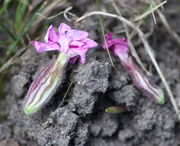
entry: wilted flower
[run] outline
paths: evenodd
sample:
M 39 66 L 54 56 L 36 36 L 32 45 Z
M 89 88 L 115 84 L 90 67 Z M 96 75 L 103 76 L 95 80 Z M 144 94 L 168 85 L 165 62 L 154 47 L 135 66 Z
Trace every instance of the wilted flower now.
M 163 91 L 159 88 L 153 86 L 148 79 L 140 70 L 133 62 L 132 58 L 130 57 L 128 53 L 129 51 L 127 40 L 125 38 L 113 39 L 111 34 L 109 32 L 105 37 L 108 49 L 112 50 L 112 51 L 114 55 L 119 57 L 122 64 L 126 70 L 131 76 L 133 80 L 136 85 L 143 93 L 157 102 L 161 104 L 165 103 L 164 102 L 164 96 Z M 105 49 L 107 49 L 105 45 L 102 47 Z
M 52 25 L 49 28 L 45 37 L 45 43 L 36 41 L 32 42 L 32 45 L 36 48 L 37 52 L 41 53 L 42 52 L 56 50 L 60 52 L 60 53 L 57 59 L 53 59 L 53 60 L 48 66 L 41 70 L 41 72 L 35 78 L 29 89 L 24 101 L 23 107 L 26 114 L 31 114 L 37 112 L 53 95 L 56 89 L 61 82 L 62 80 L 64 70 L 68 62 L 75 63 L 75 62 L 79 57 L 81 63 L 84 64 L 86 60 L 86 54 L 89 48 L 95 47 L 98 44 L 92 40 L 88 38 L 88 32 L 72 29 L 67 25 L 63 23 L 59 25 L 58 32 L 56 32 Z

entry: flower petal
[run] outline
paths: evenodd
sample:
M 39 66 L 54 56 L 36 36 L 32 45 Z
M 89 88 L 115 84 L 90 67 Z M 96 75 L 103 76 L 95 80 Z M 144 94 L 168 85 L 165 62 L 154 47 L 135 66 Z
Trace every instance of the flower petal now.
M 81 41 L 85 43 L 85 46 L 83 47 L 88 48 L 92 48 L 97 46 L 98 44 L 94 41 L 90 39 L 86 38 L 87 39 L 84 39 Z
M 89 48 L 70 48 L 72 49 L 68 51 L 70 52 L 67 53 L 75 55 L 73 57 L 73 59 L 76 55 L 77 56 L 80 58 L 80 62 L 81 64 L 85 64 L 86 60 L 86 54 Z
M 66 37 L 67 37 L 72 40 L 80 40 L 88 37 L 89 33 L 84 31 L 76 30 L 71 30 L 67 32 Z
M 59 40 L 60 41 L 58 41 L 61 49 L 59 50 L 62 52 L 67 53 L 67 52 L 69 48 L 69 39 L 65 38 L 67 37 L 62 36 Z
M 119 54 L 127 54 L 129 50 L 129 49 L 126 43 L 120 43 L 116 45 L 115 46 L 113 52 L 117 57 Z
M 84 44 L 84 42 L 75 40 L 72 40 L 69 45 L 70 49 L 73 48 L 81 48 Z
M 60 48 L 59 45 L 57 43 L 49 44 L 36 41 L 34 41 L 32 42 L 32 46 L 34 46 L 35 47 L 37 52 L 39 53 L 47 51 L 58 50 L 59 52 Z
M 64 35 L 70 30 L 71 30 L 71 27 L 64 23 L 61 23 L 58 29 L 59 34 L 59 38 L 60 37 Z
M 86 52 L 81 54 L 80 57 L 80 62 L 81 64 L 85 64 L 86 62 L 86 54 L 88 50 L 88 48 Z
M 57 42 L 58 40 L 58 36 L 53 26 L 51 24 L 50 27 L 49 27 L 45 36 L 45 41 L 46 43 L 51 42 Z
M 77 57 L 80 58 L 80 63 L 83 64 L 85 63 L 86 59 L 86 54 L 89 48 L 96 47 L 97 45 L 97 43 L 92 40 L 91 40 L 87 38 L 86 39 L 78 40 L 79 41 L 75 40 L 71 41 L 70 46 L 68 52 L 69 56 L 74 58 L 71 61 L 70 59 L 70 63 L 74 63 L 77 59 L 77 58 L 74 59 L 75 56 L 79 56 Z
M 128 45 L 128 43 L 126 39 L 124 38 L 113 39 L 111 34 L 109 33 L 105 35 L 105 39 L 107 44 L 107 47 L 104 43 L 103 48 L 106 49 L 107 49 L 108 46 L 108 49 L 111 49 L 114 55 L 118 56 L 120 54 L 127 54 L 129 50 Z

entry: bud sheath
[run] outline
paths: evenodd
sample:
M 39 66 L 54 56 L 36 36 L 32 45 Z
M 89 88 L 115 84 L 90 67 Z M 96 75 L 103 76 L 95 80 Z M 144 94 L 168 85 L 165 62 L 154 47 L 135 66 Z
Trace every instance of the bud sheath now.
M 68 62 L 69 58 L 66 54 L 62 53 L 60 53 L 57 59 L 53 59 L 51 63 L 40 72 L 35 78 L 29 89 L 27 94 L 24 100 L 23 107 L 25 113 L 28 114 L 32 114 L 38 111 L 43 105 L 47 103 L 52 96 L 53 96 L 54 92 L 60 83 L 61 83 L 64 69 L 66 66 Z

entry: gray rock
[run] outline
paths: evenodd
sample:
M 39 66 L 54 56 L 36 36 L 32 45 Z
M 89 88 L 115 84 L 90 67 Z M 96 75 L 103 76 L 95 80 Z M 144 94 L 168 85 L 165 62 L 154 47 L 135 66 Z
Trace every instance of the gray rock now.
M 79 124 L 77 128 L 76 135 L 74 139 L 74 146 L 84 146 L 86 143 L 88 139 L 89 131 L 88 127 L 90 126 L 87 124 Z
M 128 84 L 128 82 L 130 79 L 127 73 L 123 72 L 119 69 L 119 70 L 114 71 L 112 74 L 110 82 L 110 89 L 120 89 L 124 86 Z
M 77 85 L 77 87 L 76 85 L 73 91 L 73 96 L 70 101 L 69 104 L 68 104 L 72 111 L 75 111 L 80 114 L 84 115 L 89 114 L 93 112 L 94 105 L 96 101 L 98 96 L 96 95 L 92 95 L 86 92 L 86 90 L 80 86 Z
M 118 137 L 120 141 L 124 142 L 128 140 L 129 139 L 133 138 L 135 135 L 135 133 L 132 133 L 134 132 L 129 129 L 125 129 L 123 130 L 122 130 L 118 133 Z
M 106 142 L 106 141 L 101 138 L 95 138 L 91 140 L 88 146 L 108 146 Z
M 11 130 L 8 126 L 2 125 L 0 125 L 0 140 L 6 139 L 10 138 L 11 134 Z
M 93 112 L 94 105 L 98 97 L 98 94 L 94 94 L 97 93 L 101 92 L 103 93 L 107 91 L 109 85 L 109 81 L 108 80 L 110 72 L 110 68 L 108 63 L 104 63 L 96 61 L 92 61 L 91 63 L 79 68 L 78 70 L 78 74 L 76 75 L 75 80 L 77 83 L 73 90 L 73 96 L 70 100 L 69 104 L 68 105 L 70 106 L 71 110 L 78 112 L 78 114 L 80 114 L 84 115 L 89 114 Z
M 136 128 L 140 130 L 151 130 L 153 128 L 154 122 L 155 122 L 153 117 L 155 113 L 155 110 L 153 109 L 148 109 L 145 111 L 144 112 L 141 116 L 141 117 L 138 118 L 136 124 L 137 122 L 137 127 Z
M 12 84 L 11 91 L 15 96 L 19 97 L 23 95 L 24 91 L 24 87 L 29 81 L 29 75 L 27 73 L 21 72 L 20 74 L 13 77 L 11 82 Z
M 16 141 L 13 139 L 6 139 L 1 141 L 0 142 L 0 146 L 20 146 L 17 141 Z
M 95 136 L 102 135 L 100 136 L 104 137 L 108 136 L 109 137 L 113 135 L 116 131 L 118 127 L 118 123 L 117 118 L 116 116 L 105 113 L 103 113 L 102 115 L 101 113 L 101 117 L 99 114 L 99 118 L 95 119 L 94 121 L 93 119 L 93 122 L 90 128 L 92 134 Z
M 111 138 L 107 139 L 109 138 L 105 139 L 107 138 L 94 138 L 91 140 L 90 141 L 87 146 L 129 146 L 125 144 L 124 144 L 119 141 L 115 139 Z
M 105 93 L 107 89 L 109 86 L 109 82 L 108 80 L 110 72 L 110 66 L 108 62 L 102 63 L 103 62 L 93 61 L 91 63 L 87 64 L 84 66 L 79 68 L 78 73 L 75 78 L 76 82 L 80 85 L 85 89 L 86 89 L 88 93 L 92 93 L 99 92 Z
M 58 146 L 68 146 L 70 142 L 70 140 L 74 137 L 76 125 L 78 120 L 78 116 L 74 114 L 69 110 L 65 108 L 59 108 L 51 114 L 49 119 L 44 123 L 42 124 L 41 128 L 44 127 L 46 128 L 41 129 L 40 132 L 38 132 L 37 138 L 38 144 L 42 145 L 51 146 L 51 145 Z
M 129 109 L 135 106 L 137 103 L 138 96 L 137 91 L 134 87 L 133 85 L 128 85 L 126 86 L 125 86 L 118 90 L 114 91 L 110 97 L 112 100 L 119 104 L 124 105 Z

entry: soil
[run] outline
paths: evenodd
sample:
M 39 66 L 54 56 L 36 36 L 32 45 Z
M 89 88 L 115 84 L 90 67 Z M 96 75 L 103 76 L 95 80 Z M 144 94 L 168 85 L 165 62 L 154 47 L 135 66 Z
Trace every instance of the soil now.
M 165 94 L 166 103 L 161 105 L 155 103 L 140 92 L 134 85 L 130 77 L 125 71 L 121 65 L 118 58 L 112 56 L 115 67 L 113 68 L 109 60 L 107 52 L 101 49 L 103 41 L 101 34 L 98 17 L 91 17 L 84 21 L 78 28 L 82 28 L 90 33 L 90 38 L 96 40 L 100 45 L 96 48 L 88 52 L 87 63 L 84 65 L 76 64 L 78 65 L 69 64 L 64 75 L 64 80 L 51 100 L 42 109 L 32 116 L 25 115 L 22 110 L 22 101 L 33 79 L 41 68 L 47 64 L 56 53 L 47 53 L 39 54 L 35 52 L 34 48 L 28 48 L 25 54 L 21 57 L 21 61 L 12 67 L 9 75 L 9 79 L 5 84 L 7 92 L 5 100 L 0 108 L 3 112 L 8 114 L 7 119 L 0 122 L 0 146 L 180 146 L 180 124 L 166 93 Z M 157 60 L 176 98 L 176 101 L 180 109 L 180 78 L 180 47 L 167 32 L 159 22 L 155 27 L 153 32 L 148 39 L 154 51 Z M 165 13 L 173 29 L 180 35 L 179 27 L 180 23 L 179 7 L 177 6 L 180 2 L 176 0 L 172 0 L 165 7 L 168 11 Z M 161 81 L 143 47 L 144 46 L 138 45 L 137 50 L 140 55 L 143 62 L 153 75 L 153 81 L 163 88 Z M 96 10 L 96 6 L 94 2 L 82 0 L 81 2 L 69 2 L 69 5 L 74 6 L 74 12 L 80 16 L 86 12 Z M 105 18 L 104 23 L 106 32 L 116 30 L 123 26 L 118 21 L 111 18 Z M 121 106 L 126 108 L 126 112 L 119 114 L 110 114 L 105 112 L 105 109 L 111 106 Z M 73 81 L 73 84 L 68 92 L 64 102 L 61 104 L 63 98 L 67 89 Z M 61 22 L 69 23 L 60 16 L 58 21 L 53 22 L 55 25 Z M 148 31 L 148 27 L 144 27 L 144 31 Z M 119 34 L 113 36 L 119 38 Z M 169 12 L 171 10 L 176 12 Z

